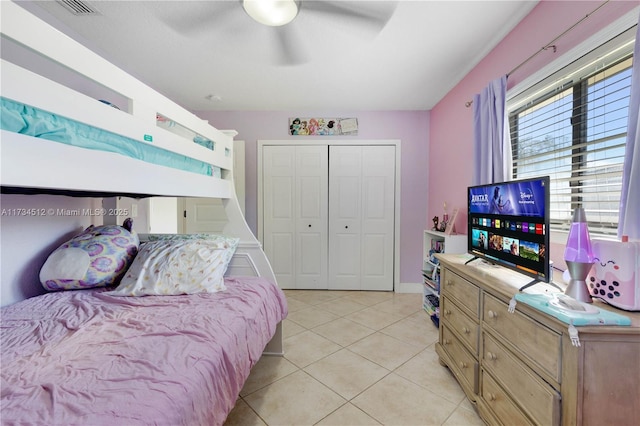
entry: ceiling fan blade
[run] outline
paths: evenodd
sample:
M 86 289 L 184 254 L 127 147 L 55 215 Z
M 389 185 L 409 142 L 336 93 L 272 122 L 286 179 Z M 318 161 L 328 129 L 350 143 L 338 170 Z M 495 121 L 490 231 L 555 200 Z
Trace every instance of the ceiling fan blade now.
M 197 35 L 214 29 L 221 30 L 226 27 L 237 17 L 232 16 L 242 11 L 241 5 L 234 1 L 159 1 L 157 2 L 149 2 L 149 10 L 159 19 L 179 34 L 188 36 Z
M 278 47 L 277 54 L 276 63 L 280 65 L 290 66 L 299 65 L 308 62 L 310 58 L 301 37 L 298 36 L 295 26 L 289 25 L 278 27 L 273 27 L 273 33 L 275 36 Z
M 332 21 L 341 23 L 348 27 L 358 25 L 370 31 L 377 33 L 382 30 L 393 14 L 397 6 L 397 1 L 335 1 L 303 0 L 301 3 L 301 13 L 308 11 L 316 15 L 323 15 Z

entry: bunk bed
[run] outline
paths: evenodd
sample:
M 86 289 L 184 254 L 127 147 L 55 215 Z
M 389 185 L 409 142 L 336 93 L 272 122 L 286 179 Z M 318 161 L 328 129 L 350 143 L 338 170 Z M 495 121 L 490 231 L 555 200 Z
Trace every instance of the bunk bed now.
M 112 92 L 115 99 L 125 100 L 126 108 L 114 108 L 112 100 L 93 98 L 38 71 L 2 59 L 1 189 L 3 194 L 41 194 L 98 198 L 121 196 L 137 198 L 156 196 L 221 198 L 228 220 L 221 236 L 202 235 L 176 236 L 135 235 L 137 255 L 128 266 L 132 269 L 144 251 L 160 240 L 165 247 L 173 241 L 235 241 L 224 246 L 229 257 L 215 274 L 224 273 L 223 284 L 212 291 L 184 294 L 136 296 L 117 294 L 120 287 L 99 287 L 47 292 L 1 308 L 1 384 L 0 413 L 2 424 L 223 424 L 253 366 L 263 354 L 283 355 L 282 321 L 287 315 L 287 304 L 263 250 L 244 219 L 234 191 L 232 177 L 233 131 L 219 131 L 11 1 L 1 3 L 2 41 L 36 54 Z M 103 217 L 104 223 L 113 223 L 114 217 Z

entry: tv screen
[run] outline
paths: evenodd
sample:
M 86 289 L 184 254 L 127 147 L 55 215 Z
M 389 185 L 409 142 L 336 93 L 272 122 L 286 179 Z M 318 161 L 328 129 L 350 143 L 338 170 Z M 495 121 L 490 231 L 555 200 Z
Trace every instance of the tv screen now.
M 468 187 L 468 252 L 475 256 L 510 268 L 543 282 L 550 282 L 550 266 L 548 250 L 549 244 L 549 207 L 550 203 L 549 176 L 544 177 L 518 180 Z

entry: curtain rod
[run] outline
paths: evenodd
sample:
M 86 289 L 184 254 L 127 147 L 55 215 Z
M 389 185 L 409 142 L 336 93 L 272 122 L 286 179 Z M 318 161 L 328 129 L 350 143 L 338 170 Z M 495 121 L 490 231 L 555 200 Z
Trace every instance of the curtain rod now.
M 587 14 L 567 29 L 545 45 L 539 50 L 535 52 L 530 56 L 511 70 L 506 75 L 508 77 L 539 54 L 549 49 L 553 49 L 553 53 L 557 53 L 557 47 L 554 43 L 572 30 L 599 10 L 611 0 L 606 0 L 602 3 L 591 12 Z M 471 106 L 474 100 L 471 100 L 464 103 L 467 108 Z

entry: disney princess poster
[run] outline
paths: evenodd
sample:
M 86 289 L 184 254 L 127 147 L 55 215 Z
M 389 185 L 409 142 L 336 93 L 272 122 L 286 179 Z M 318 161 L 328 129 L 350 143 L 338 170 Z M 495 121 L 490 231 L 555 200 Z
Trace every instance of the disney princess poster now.
M 357 118 L 327 118 L 305 117 L 297 117 L 293 118 L 289 118 L 289 134 L 293 135 L 312 136 L 357 135 L 358 127 Z

